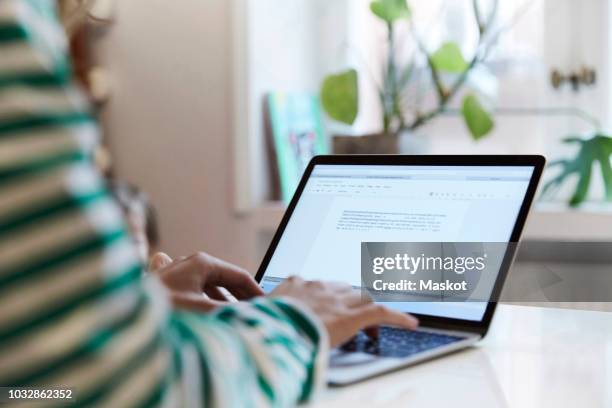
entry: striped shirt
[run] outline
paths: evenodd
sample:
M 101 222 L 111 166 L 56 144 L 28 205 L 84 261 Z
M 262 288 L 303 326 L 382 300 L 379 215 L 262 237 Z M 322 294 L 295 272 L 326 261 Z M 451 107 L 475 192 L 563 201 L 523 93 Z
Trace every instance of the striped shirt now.
M 91 161 L 100 134 L 85 100 L 74 85 L 66 53 L 66 39 L 57 18 L 53 0 L 0 0 L 0 386 L 73 387 L 78 405 L 123 407 L 132 406 L 291 406 L 310 397 L 319 384 L 326 359 L 326 335 L 308 311 L 286 299 L 260 298 L 247 303 L 236 303 L 207 314 L 171 310 L 162 286 L 153 277 L 143 278 L 142 269 L 117 205 L 110 199 L 103 181 Z

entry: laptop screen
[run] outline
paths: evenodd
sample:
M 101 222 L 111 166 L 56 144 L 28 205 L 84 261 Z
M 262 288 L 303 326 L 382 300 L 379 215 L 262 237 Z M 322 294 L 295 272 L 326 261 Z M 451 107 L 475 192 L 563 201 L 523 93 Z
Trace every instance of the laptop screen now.
M 263 275 L 262 284 L 265 292 L 269 292 L 285 278 L 292 275 L 308 280 L 326 280 L 347 282 L 355 287 L 361 286 L 361 242 L 509 242 L 535 168 L 531 166 L 387 166 L 365 165 L 316 165 L 310 176 Z M 398 302 L 384 304 L 397 310 L 424 315 L 474 321 L 482 320 L 487 306 L 487 302 Z M 373 219 L 392 220 L 396 214 L 435 214 L 435 220 L 417 223 L 395 223 L 391 229 L 386 222 L 372 222 Z

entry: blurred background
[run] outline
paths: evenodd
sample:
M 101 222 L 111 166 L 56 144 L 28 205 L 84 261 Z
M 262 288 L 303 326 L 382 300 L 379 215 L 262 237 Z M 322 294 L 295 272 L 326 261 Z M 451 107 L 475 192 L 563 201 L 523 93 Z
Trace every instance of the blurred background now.
M 249 268 L 256 268 L 280 220 L 298 176 L 310 156 L 321 153 L 482 154 L 542 154 L 557 164 L 547 169 L 545 180 L 550 187 L 541 194 L 525 234 L 529 240 L 548 242 L 579 241 L 609 242 L 612 237 L 612 187 L 610 126 L 612 114 L 610 73 L 612 1 L 606 0 L 527 0 L 523 1 L 465 0 L 184 0 L 176 4 L 158 0 L 97 0 L 87 23 L 74 39 L 73 53 L 84 82 L 96 101 L 110 156 L 109 171 L 147 191 L 158 212 L 162 248 L 176 256 L 202 249 Z

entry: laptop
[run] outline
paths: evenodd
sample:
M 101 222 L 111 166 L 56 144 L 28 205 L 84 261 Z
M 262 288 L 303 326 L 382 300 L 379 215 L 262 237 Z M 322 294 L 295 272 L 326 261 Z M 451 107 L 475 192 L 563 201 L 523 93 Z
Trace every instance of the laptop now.
M 421 327 L 413 331 L 381 326 L 377 340 L 360 333 L 348 343 L 332 351 L 327 381 L 332 385 L 345 385 L 466 348 L 482 339 L 488 331 L 504 281 L 513 261 L 516 245 L 519 241 L 546 161 L 542 156 L 441 156 L 362 155 L 356 156 L 317 156 L 308 165 L 258 271 L 256 278 L 265 292 L 269 292 L 289 276 L 294 275 L 307 280 L 326 280 L 347 282 L 356 288 L 362 288 L 362 242 L 456 242 L 507 243 L 485 294 L 477 301 L 385 301 L 385 306 L 418 316 Z M 410 221 L 392 221 L 399 216 Z

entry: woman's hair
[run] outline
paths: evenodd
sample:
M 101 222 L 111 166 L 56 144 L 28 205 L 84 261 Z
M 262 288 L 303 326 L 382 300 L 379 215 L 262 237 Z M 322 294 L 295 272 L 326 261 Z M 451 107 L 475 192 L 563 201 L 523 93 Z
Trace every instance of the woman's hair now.
M 61 21 L 68 36 L 70 36 L 77 31 L 79 27 L 87 21 L 91 9 L 96 0 L 57 0 L 59 15 Z
M 126 182 L 114 180 L 109 180 L 108 187 L 110 191 L 122 209 L 124 213 L 128 214 L 133 210 L 134 206 L 140 206 L 144 212 L 146 225 L 145 231 L 149 245 L 153 248 L 158 248 L 160 239 L 157 220 L 157 214 L 147 194 L 143 192 L 135 186 Z

